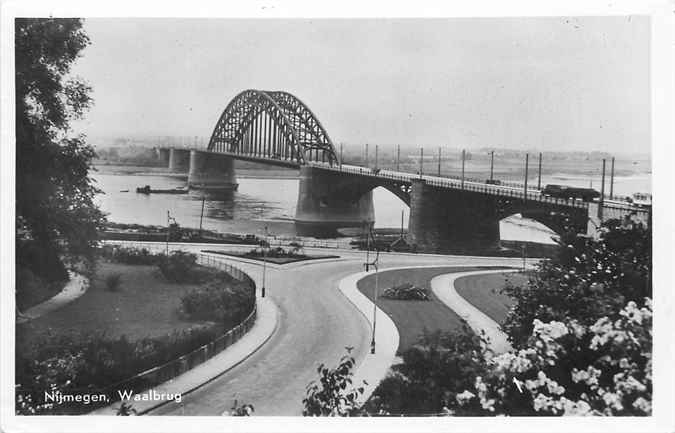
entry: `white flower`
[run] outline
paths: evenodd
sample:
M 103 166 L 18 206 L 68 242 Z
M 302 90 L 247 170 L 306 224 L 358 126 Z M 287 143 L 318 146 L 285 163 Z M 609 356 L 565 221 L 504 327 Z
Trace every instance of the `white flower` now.
M 456 399 L 459 404 L 462 405 L 466 403 L 470 400 L 475 397 L 475 394 L 467 390 L 466 390 L 461 393 L 456 395 Z
M 637 409 L 641 410 L 646 414 L 651 414 L 651 410 L 652 406 L 651 403 L 644 398 L 642 397 L 638 397 L 633 403 L 632 405 Z

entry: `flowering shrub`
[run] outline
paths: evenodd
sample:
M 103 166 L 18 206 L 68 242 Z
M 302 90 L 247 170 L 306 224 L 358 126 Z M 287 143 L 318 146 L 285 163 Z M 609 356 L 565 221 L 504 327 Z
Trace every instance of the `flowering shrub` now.
M 617 221 L 611 219 L 603 225 L 600 238 L 596 240 L 572 236 L 562 236 L 560 254 L 556 260 L 547 260 L 541 263 L 536 271 L 532 273 L 526 286 L 508 286 L 502 291 L 516 301 L 502 327 L 515 347 L 525 347 L 533 330 L 535 319 L 546 322 L 575 319 L 581 324 L 587 326 L 606 316 L 611 320 L 619 319 L 617 314 L 628 301 L 640 302 L 646 297 L 651 297 L 650 271 L 651 261 L 651 231 L 638 223 L 627 228 L 619 226 Z
M 539 415 L 619 415 L 639 416 L 651 415 L 652 377 L 651 373 L 652 325 L 652 302 L 648 297 L 641 308 L 632 300 L 619 312 L 617 321 L 604 316 L 589 326 L 582 325 L 575 319 L 545 323 L 535 318 L 533 325 L 533 332 L 526 348 L 496 356 L 489 360 L 487 374 L 475 377 L 473 386 L 455 397 L 462 407 L 476 409 L 476 414 Z
M 394 366 L 386 377 L 382 380 L 365 406 L 367 413 L 382 414 L 428 415 L 451 411 L 457 415 L 461 411 L 470 415 L 472 408 L 462 407 L 456 402 L 456 395 L 472 385 L 474 377 L 485 375 L 487 367 L 486 357 L 490 354 L 484 350 L 485 342 L 483 338 L 473 333 L 466 326 L 462 332 L 444 333 L 437 331 L 423 333 L 417 344 L 402 353 L 403 362 Z
M 385 289 L 381 296 L 389 299 L 402 300 L 423 300 L 427 301 L 430 300 L 428 293 L 428 289 L 417 287 L 409 283 L 405 283 Z

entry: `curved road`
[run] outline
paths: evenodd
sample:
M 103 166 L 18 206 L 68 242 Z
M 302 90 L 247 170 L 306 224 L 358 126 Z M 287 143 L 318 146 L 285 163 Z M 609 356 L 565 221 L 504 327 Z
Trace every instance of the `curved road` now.
M 357 363 L 369 352 L 370 328 L 364 317 L 337 288 L 338 281 L 346 276 L 363 270 L 363 253 L 352 251 L 340 251 L 341 259 L 330 261 L 304 262 L 267 269 L 267 296 L 271 297 L 279 308 L 279 322 L 276 331 L 264 346 L 241 364 L 197 390 L 184 396 L 180 404 L 172 402 L 149 413 L 149 415 L 220 415 L 231 408 L 235 398 L 241 403 L 254 404 L 256 415 L 301 415 L 306 385 L 317 377 L 317 367 L 321 362 L 333 367 L 345 352 L 345 346 L 352 346 Z M 380 269 L 397 266 L 418 265 L 458 265 L 462 264 L 483 265 L 516 264 L 519 259 L 426 256 L 409 254 L 381 254 Z M 259 283 L 262 269 L 260 265 L 236 263 Z M 188 249 L 199 251 L 202 247 L 194 246 Z

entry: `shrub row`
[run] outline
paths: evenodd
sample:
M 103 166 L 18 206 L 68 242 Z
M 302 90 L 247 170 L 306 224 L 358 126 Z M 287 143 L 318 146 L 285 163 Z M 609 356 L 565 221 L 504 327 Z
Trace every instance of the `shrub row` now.
M 235 325 L 245 319 L 252 310 L 255 303 L 255 289 L 250 282 L 241 282 L 233 278 L 228 273 L 220 273 L 216 279 L 210 281 L 200 288 L 192 290 L 181 298 L 180 312 L 189 319 L 222 322 L 227 327 Z
M 128 379 L 141 372 L 179 357 L 215 339 L 223 331 L 220 326 L 211 325 L 182 331 L 177 331 L 164 336 L 131 341 L 124 336 L 112 339 L 101 333 L 84 334 L 76 332 L 64 334 L 45 335 L 33 341 L 28 350 L 16 352 L 16 373 L 17 395 L 16 412 L 20 414 L 72 414 L 83 413 L 94 409 L 98 405 L 73 402 L 56 405 L 45 401 L 45 392 L 59 391 L 65 394 L 97 394 L 113 384 Z M 141 390 L 157 384 L 139 380 L 138 382 L 125 384 L 124 389 Z M 116 390 L 112 389 L 105 392 L 113 398 L 117 397 Z
M 155 265 L 161 262 L 166 256 L 162 254 L 155 254 L 144 248 L 135 248 L 123 247 L 116 245 L 110 245 L 106 244 L 101 247 L 100 251 L 101 257 L 115 262 L 132 265 Z

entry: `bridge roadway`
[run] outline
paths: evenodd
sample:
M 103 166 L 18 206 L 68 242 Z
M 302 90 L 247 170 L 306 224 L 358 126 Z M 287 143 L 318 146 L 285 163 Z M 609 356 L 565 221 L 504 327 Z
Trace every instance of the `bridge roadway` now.
M 355 175 L 390 180 L 411 184 L 416 179 L 424 180 L 427 185 L 451 189 L 459 189 L 504 197 L 525 198 L 524 185 L 519 185 L 515 183 L 506 183 L 502 185 L 490 184 L 473 179 L 466 179 L 462 182 L 461 177 L 443 177 L 395 171 L 387 169 L 378 169 L 344 164 L 331 166 L 325 163 L 309 162 L 307 165 L 321 169 L 346 173 Z M 588 208 L 588 203 L 578 199 L 561 199 L 542 195 L 539 188 L 528 185 L 527 200 L 564 205 L 580 208 Z
M 353 346 L 355 359 L 359 362 L 369 355 L 370 328 L 365 319 L 337 288 L 338 281 L 346 276 L 363 270 L 364 252 L 339 250 L 340 260 L 316 262 L 303 262 L 267 270 L 268 294 L 278 306 L 280 311 L 278 329 L 263 347 L 242 363 L 212 382 L 184 397 L 180 405 L 172 403 L 152 411 L 149 415 L 219 415 L 231 408 L 235 398 L 241 403 L 254 404 L 256 415 L 301 415 L 306 385 L 317 377 L 316 369 L 321 362 L 334 366 L 345 352 L 345 346 Z M 380 269 L 398 266 L 431 265 L 500 265 L 522 263 L 518 258 L 488 258 L 385 253 L 380 255 Z M 258 281 L 261 275 L 262 266 L 235 262 Z M 199 251 L 206 245 L 194 245 L 181 248 Z M 326 250 L 308 248 L 310 254 Z

